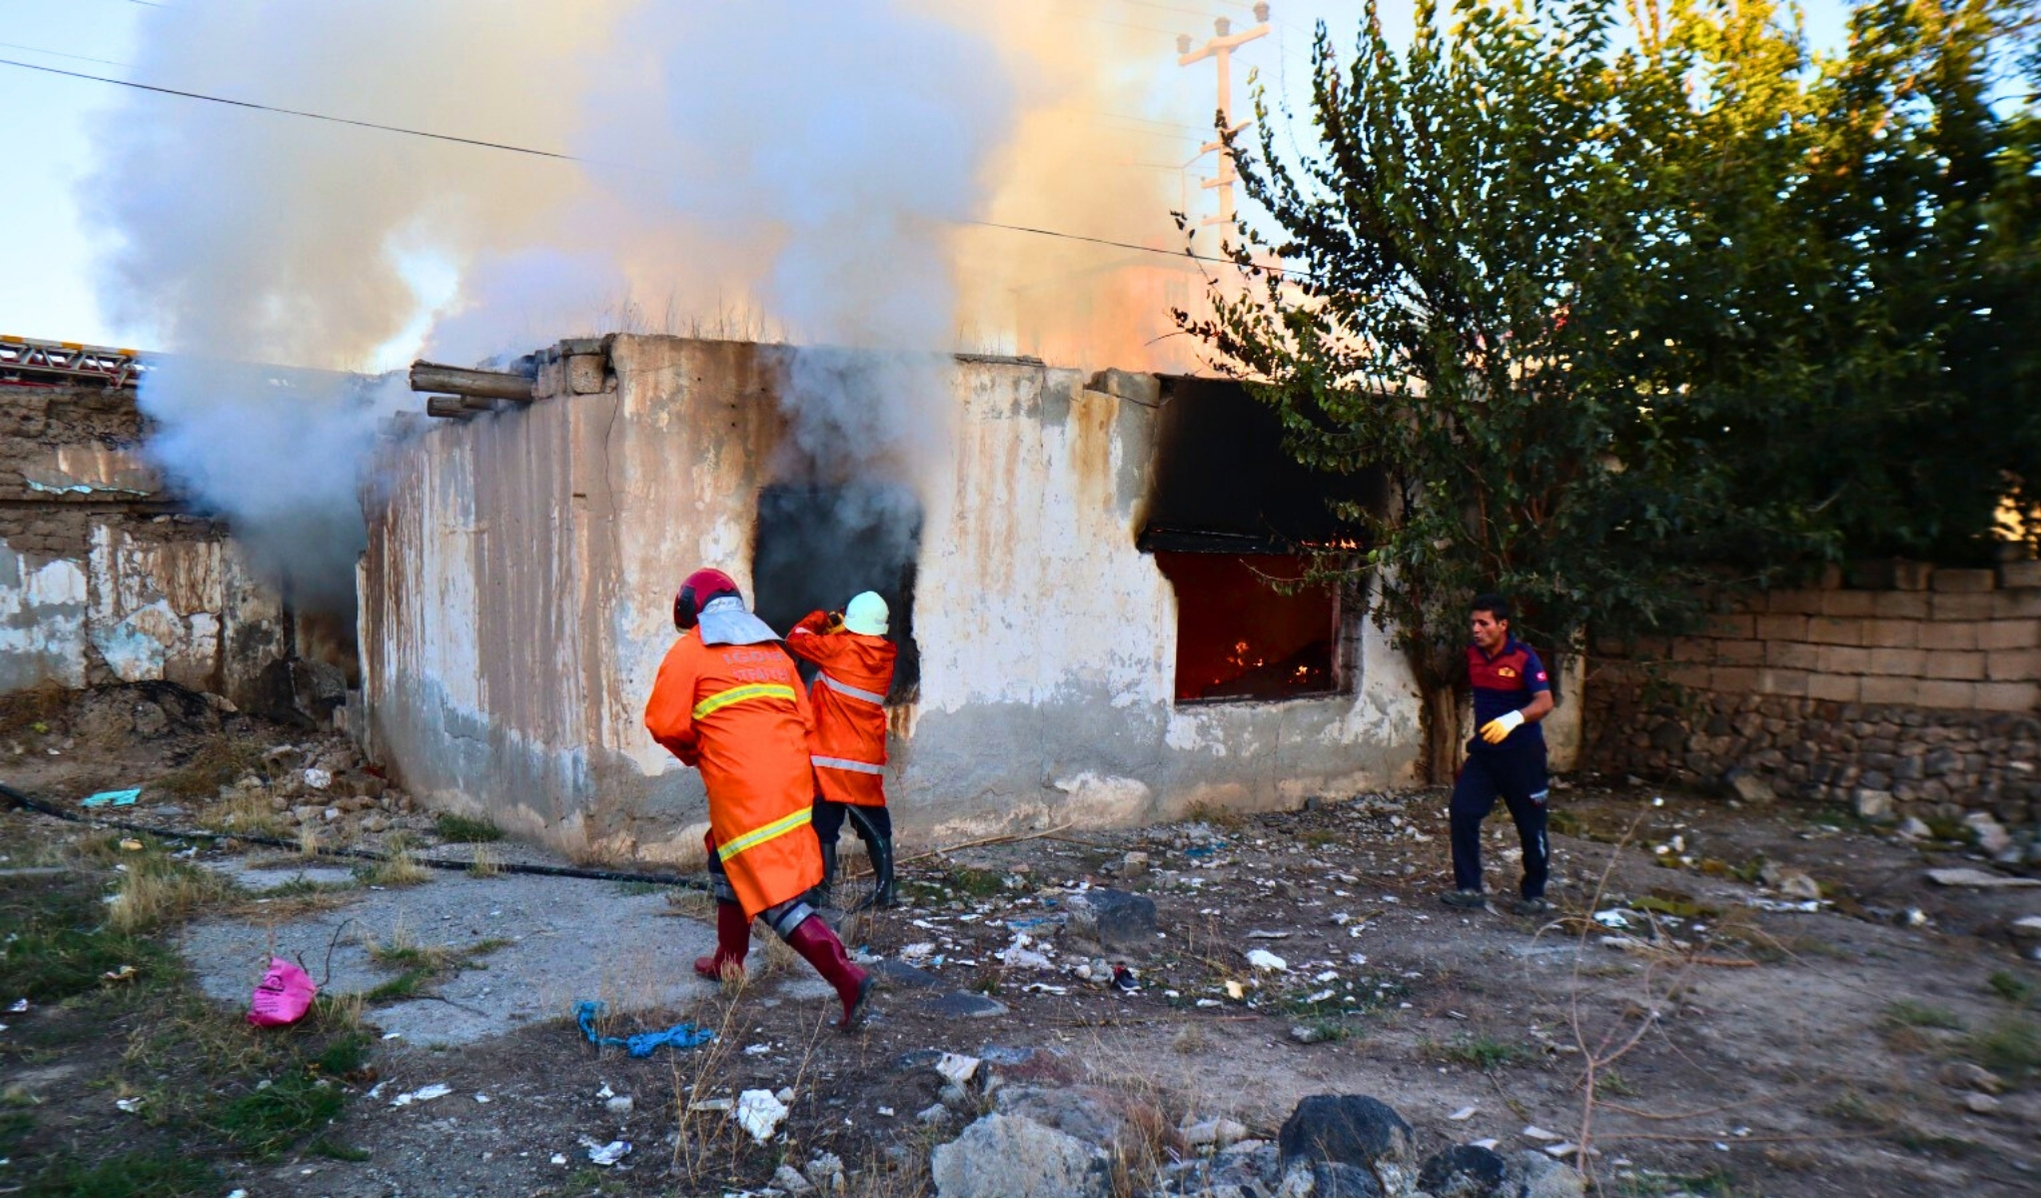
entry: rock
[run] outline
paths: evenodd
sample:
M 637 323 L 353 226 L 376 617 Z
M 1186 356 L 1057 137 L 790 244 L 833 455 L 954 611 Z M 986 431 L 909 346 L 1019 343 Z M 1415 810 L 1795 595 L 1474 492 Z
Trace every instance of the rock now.
M 2004 875 L 1968 867 L 1930 869 L 1925 876 L 1938 885 L 1948 887 L 1960 886 L 1987 889 L 2041 887 L 2041 879 L 2028 878 Z
M 781 1164 L 772 1179 L 771 1186 L 789 1195 L 804 1196 L 813 1194 L 817 1188 L 792 1165 Z
M 1109 947 L 1130 950 L 1147 950 L 1153 948 L 1158 930 L 1155 904 L 1149 898 L 1110 888 L 1099 888 L 1070 895 L 1063 904 L 1070 915 L 1069 931 L 1075 935 L 1089 937 Z
M 1962 1098 L 1963 1105 L 1972 1113 L 1984 1115 L 1996 1113 L 2002 1107 L 2002 1101 L 1993 1095 L 1980 1091 L 1974 1091 L 1965 1094 Z
M 371 834 L 378 834 L 387 830 L 389 826 L 388 819 L 380 815 L 370 815 L 363 820 L 361 825 L 363 832 Z
M 1490 1149 L 1472 1145 L 1460 1145 L 1443 1151 L 1426 1160 L 1419 1172 L 1417 1189 L 1441 1198 L 1501 1195 L 1507 1164 L 1503 1157 Z
M 1003 1113 L 1023 1117 L 1098 1147 L 1133 1149 L 1138 1128 L 1164 1126 L 1152 1110 L 1139 1110 L 1143 1105 L 1120 1092 L 1084 1085 L 1049 1087 L 1010 1085 L 999 1088 L 994 1097 L 994 1108 Z
M 1756 804 L 1769 802 L 1776 797 L 1771 783 L 1764 778 L 1740 767 L 1735 767 L 1723 775 L 1723 783 L 1733 796 L 1742 802 Z
M 2041 916 L 2024 916 L 2010 924 L 2011 935 L 2017 940 L 2030 942 L 2041 940 Z
M 340 809 L 336 807 L 327 807 L 322 810 L 321 819 L 326 823 L 332 823 L 336 821 L 341 817 L 342 813 Z
M 1900 824 L 1896 831 L 1898 836 L 1909 841 L 1918 841 L 1930 839 L 1933 835 L 1932 829 L 1923 821 L 1914 816 L 1908 816 Z
M 1897 818 L 1894 797 L 1891 791 L 1860 787 L 1855 794 L 1855 811 L 1860 818 L 1873 823 L 1891 823 Z
M 1784 866 L 1778 863 L 1767 863 L 1760 872 L 1760 881 L 1766 886 L 1790 898 L 1805 900 L 1820 900 L 1822 896 L 1819 884 L 1803 871 Z
M 1298 1043 L 1307 1045 L 1318 1043 L 1326 1039 L 1325 1031 L 1316 1027 L 1304 1025 L 1290 1027 L 1289 1034 L 1290 1038 Z
M 1279 1138 L 1280 1157 L 1287 1181 L 1292 1166 L 1300 1160 L 1314 1164 L 1314 1184 L 1319 1194 L 1406 1194 L 1413 1188 L 1416 1163 L 1410 1126 L 1388 1105 L 1372 1097 L 1353 1095 L 1318 1095 L 1303 1099 L 1283 1125 Z M 1342 1172 L 1315 1169 L 1319 1166 L 1352 1166 L 1367 1174 L 1375 1189 L 1364 1192 L 1353 1189 L 1354 1181 Z
M 841 1158 L 834 1153 L 824 1152 L 817 1155 L 808 1162 L 803 1171 L 808 1182 L 819 1191 L 830 1194 L 842 1193 L 846 1188 L 847 1182 L 845 1166 Z
M 957 1018 L 984 1018 L 1006 1014 L 1010 1009 L 1005 1005 L 987 996 L 969 992 L 950 992 L 926 1000 L 921 1004 L 924 1008 L 939 1015 Z
M 949 1108 L 939 1102 L 927 1107 L 916 1113 L 917 1122 L 927 1125 L 933 1125 L 945 1122 L 949 1115 Z
M 610 1113 L 621 1115 L 629 1115 L 634 1109 L 634 1099 L 629 1096 L 613 1096 L 606 1101 L 605 1106 Z
M 1579 1199 L 1586 1194 L 1586 1180 L 1578 1170 L 1537 1150 L 1527 1150 L 1509 1162 L 1501 1194 L 1521 1196 L 1525 1199 Z
M 1938 1078 L 1945 1086 L 1970 1091 L 1979 1091 L 1994 1095 L 2001 1093 L 2007 1088 L 2005 1080 L 1991 1071 L 1973 1063 L 1962 1061 L 1953 1061 L 1944 1065 L 1938 1073 Z
M 1146 873 L 1150 865 L 1150 857 L 1147 853 L 1139 851 L 1129 851 L 1119 862 L 1120 873 L 1127 877 L 1137 877 Z
M 974 1121 L 955 1141 L 936 1147 L 931 1156 L 931 1173 L 938 1196 L 1105 1196 L 1110 1182 L 1109 1160 L 1104 1149 L 1023 1116 L 995 1113 Z
M 1194 1149 L 1213 1148 L 1224 1149 L 1248 1137 L 1246 1127 L 1237 1121 L 1222 1117 L 1215 1117 L 1184 1126 L 1180 1131 L 1186 1143 Z
M 961 1086 L 967 1086 L 978 1071 L 981 1059 L 972 1056 L 945 1052 L 934 1064 L 932 1068 L 949 1082 Z
M 1996 858 L 2013 849 L 2013 840 L 2006 828 L 1990 815 L 1982 812 L 1972 812 L 1964 817 L 1962 823 L 1972 831 L 1973 838 L 1978 848 L 1987 855 Z
M 311 824 L 320 822 L 324 809 L 317 805 L 302 805 L 291 808 L 292 822 L 299 824 Z

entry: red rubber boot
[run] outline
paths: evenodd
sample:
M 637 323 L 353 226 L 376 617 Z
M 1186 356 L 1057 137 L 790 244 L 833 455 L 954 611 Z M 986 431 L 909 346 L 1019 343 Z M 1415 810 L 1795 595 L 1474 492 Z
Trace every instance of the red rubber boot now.
M 701 976 L 712 981 L 721 981 L 726 968 L 734 968 L 741 977 L 750 942 L 751 922 L 739 904 L 717 902 L 717 948 L 712 956 L 696 958 L 693 969 Z
M 848 1032 L 857 1028 L 866 1015 L 866 1003 L 873 985 L 873 979 L 849 959 L 840 940 L 819 916 L 811 916 L 784 938 L 786 943 L 834 987 L 843 1005 L 844 1013 L 838 1029 Z

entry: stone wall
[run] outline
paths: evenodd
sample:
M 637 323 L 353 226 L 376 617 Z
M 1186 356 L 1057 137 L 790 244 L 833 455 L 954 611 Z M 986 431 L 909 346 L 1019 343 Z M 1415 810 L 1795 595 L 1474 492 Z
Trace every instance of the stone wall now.
M 133 390 L 88 386 L 0 386 L 0 694 L 45 685 L 76 687 L 163 679 L 265 711 L 277 690 L 291 691 L 288 661 L 301 658 L 301 644 L 332 642 L 325 622 L 304 622 L 287 611 L 276 591 L 256 575 L 222 523 L 191 512 L 140 457 L 144 425 Z
M 1902 564 L 1889 588 L 1779 591 L 1751 598 L 1712 618 L 1704 634 L 1642 647 L 1627 657 L 1605 645 L 1588 683 L 1589 762 L 1599 768 L 1669 780 L 1732 786 L 1747 798 L 1779 796 L 1848 804 L 1875 820 L 1916 820 L 1929 828 L 1994 822 L 2020 830 L 2023 842 L 2041 817 L 2041 564 L 2028 562 L 1987 570 L 1939 570 Z

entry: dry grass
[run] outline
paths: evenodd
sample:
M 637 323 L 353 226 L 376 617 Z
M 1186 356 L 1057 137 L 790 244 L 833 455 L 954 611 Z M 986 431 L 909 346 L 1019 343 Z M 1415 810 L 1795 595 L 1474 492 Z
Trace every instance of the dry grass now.
M 221 789 L 261 766 L 262 750 L 257 743 L 223 733 L 209 738 L 180 767 L 157 780 L 156 786 L 182 800 L 195 801 L 216 795 Z
M 499 860 L 494 853 L 483 844 L 475 844 L 469 873 L 477 877 L 495 877 L 501 873 Z
M 199 827 L 220 831 L 281 838 L 288 837 L 293 831 L 280 814 L 273 810 L 267 796 L 258 791 L 229 791 L 227 797 L 205 805 L 199 812 L 197 819 Z
M 234 885 L 215 873 L 172 860 L 146 847 L 130 854 L 118 887 L 108 908 L 109 925 L 121 932 L 145 932 L 182 922 L 206 907 L 231 902 L 240 896 Z
M 45 683 L 0 697 L 0 736 L 26 732 L 42 733 L 67 713 L 73 694 L 56 683 Z
M 365 867 L 360 873 L 365 885 L 387 887 L 406 887 L 425 883 L 431 876 L 431 871 L 418 863 L 409 846 L 400 843 L 390 847 L 384 858 Z

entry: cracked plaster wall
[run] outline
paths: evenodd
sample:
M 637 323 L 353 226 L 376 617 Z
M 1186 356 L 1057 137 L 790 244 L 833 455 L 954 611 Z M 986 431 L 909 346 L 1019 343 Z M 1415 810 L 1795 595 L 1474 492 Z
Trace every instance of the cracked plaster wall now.
M 649 740 L 640 718 L 658 663 L 672 641 L 670 598 L 682 575 L 700 563 L 723 566 L 749 594 L 753 514 L 782 425 L 773 392 L 775 350 L 746 343 L 617 336 L 606 391 L 558 396 L 463 422 L 443 422 L 385 448 L 360 578 L 363 693 L 371 749 L 413 790 L 580 851 L 627 852 L 655 860 L 698 857 L 705 806 L 698 778 Z M 1171 817 L 1200 802 L 1252 810 L 1410 780 L 1419 748 L 1417 692 L 1402 658 L 1367 621 L 1348 629 L 1349 694 L 1272 703 L 1174 704 L 1175 594 L 1151 558 L 1136 551 L 1154 451 L 1154 408 L 1085 387 L 1085 375 L 1022 361 L 957 360 L 949 455 L 912 480 L 925 507 L 913 622 L 923 657 L 918 702 L 894 709 L 889 788 L 896 819 L 910 835 L 938 840 L 1055 823 L 1121 825 Z

